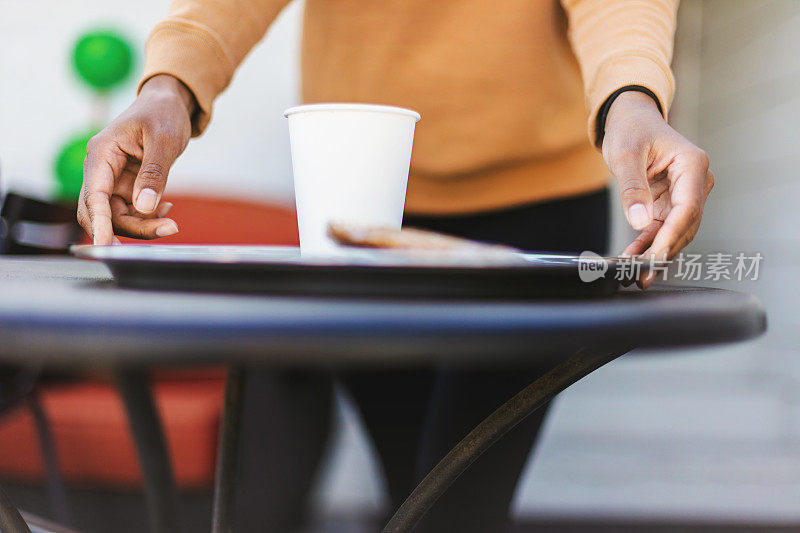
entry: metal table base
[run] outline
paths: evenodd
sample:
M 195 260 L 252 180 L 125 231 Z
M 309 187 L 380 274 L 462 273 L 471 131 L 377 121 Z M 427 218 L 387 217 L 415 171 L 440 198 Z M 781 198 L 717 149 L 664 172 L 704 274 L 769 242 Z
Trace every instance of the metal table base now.
M 134 439 L 145 489 L 145 496 L 150 523 L 150 532 L 155 533 L 179 533 L 177 492 L 160 416 L 154 403 L 148 374 L 142 369 L 121 369 L 116 372 L 115 379 L 120 395 L 123 400 Z

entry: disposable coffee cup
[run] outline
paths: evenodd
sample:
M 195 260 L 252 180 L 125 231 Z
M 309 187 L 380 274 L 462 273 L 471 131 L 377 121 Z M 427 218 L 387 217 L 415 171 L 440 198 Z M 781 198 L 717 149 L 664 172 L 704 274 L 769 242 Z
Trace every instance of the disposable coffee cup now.
M 402 221 L 415 126 L 421 115 L 411 110 L 392 106 L 357 104 L 312 104 L 289 108 L 285 112 L 289 127 L 301 255 L 323 255 L 340 251 L 328 234 L 327 228 L 330 221 L 399 229 Z

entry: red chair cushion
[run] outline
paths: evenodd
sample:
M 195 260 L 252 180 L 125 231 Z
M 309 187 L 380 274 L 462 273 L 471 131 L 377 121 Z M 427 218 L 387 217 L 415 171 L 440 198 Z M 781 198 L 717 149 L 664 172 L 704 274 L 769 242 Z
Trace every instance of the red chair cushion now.
M 121 402 L 112 387 L 104 383 L 84 382 L 75 384 L 47 385 L 42 389 L 42 402 L 53 428 L 58 457 L 67 480 L 82 483 L 118 486 L 140 486 L 141 480 L 134 447 Z M 217 437 L 224 393 L 224 369 L 160 370 L 156 372 L 155 397 L 161 414 L 178 484 L 183 488 L 208 486 L 213 478 Z M 172 195 L 168 199 L 175 204 L 168 216 L 176 221 L 181 231 L 176 235 L 150 242 L 161 244 L 251 244 L 298 245 L 298 233 L 295 212 L 288 208 L 238 200 Z M 43 480 L 43 471 L 32 419 L 27 409 L 19 408 L 0 421 L 0 476 L 31 480 Z M 126 243 L 144 243 L 133 239 L 120 239 Z
M 237 200 L 172 195 L 164 199 L 174 203 L 173 207 L 167 216 L 175 220 L 179 228 L 179 234 L 149 242 L 153 244 L 190 244 L 299 245 L 296 213 L 290 208 Z M 120 239 L 127 244 L 144 242 L 131 239 Z
M 50 421 L 61 469 L 67 481 L 104 486 L 137 487 L 142 483 L 133 442 L 122 403 L 112 385 L 96 382 L 44 386 L 41 394 L 42 406 Z M 162 420 L 177 482 L 180 487 L 189 488 L 209 486 L 213 479 L 217 439 L 224 389 L 224 379 L 202 379 L 204 380 L 160 381 L 154 385 L 154 394 Z M 27 407 L 20 407 L 8 414 L 0 425 L 0 472 L 6 477 L 30 481 L 43 480 L 43 469 L 32 417 Z

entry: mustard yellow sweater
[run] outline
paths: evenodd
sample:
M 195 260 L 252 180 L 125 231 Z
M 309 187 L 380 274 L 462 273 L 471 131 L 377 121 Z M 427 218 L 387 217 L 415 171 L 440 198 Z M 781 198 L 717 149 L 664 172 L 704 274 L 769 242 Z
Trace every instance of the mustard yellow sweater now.
M 302 92 L 304 102 L 355 102 L 389 104 L 411 108 L 422 114 L 415 138 L 407 200 L 407 212 L 438 214 L 475 212 L 594 191 L 606 185 L 609 175 L 593 142 L 597 110 L 615 90 L 627 85 L 640 85 L 654 92 L 666 114 L 675 88 L 670 68 L 677 0 L 463 0 L 306 0 L 302 44 Z M 262 36 L 288 0 L 174 0 L 167 17 L 155 27 L 148 41 L 143 81 L 162 72 L 179 78 L 193 91 L 201 108 L 194 121 L 194 134 L 200 134 L 209 122 L 215 97 L 227 86 L 241 61 Z

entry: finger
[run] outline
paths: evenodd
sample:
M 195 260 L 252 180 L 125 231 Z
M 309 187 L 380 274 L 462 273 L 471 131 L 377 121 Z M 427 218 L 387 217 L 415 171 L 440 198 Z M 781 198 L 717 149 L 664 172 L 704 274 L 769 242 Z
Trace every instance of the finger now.
M 656 219 L 635 238 L 633 242 L 624 249 L 621 255 L 629 257 L 636 257 L 639 261 L 639 257 L 648 250 L 656 234 L 663 224 L 662 220 Z M 623 286 L 628 287 L 635 282 L 641 288 L 645 288 L 641 285 L 642 275 L 626 280 Z
M 88 216 L 88 210 L 84 199 L 85 195 L 85 186 L 82 186 L 79 196 L 78 200 L 77 213 L 77 220 L 79 224 L 90 237 L 92 236 L 92 232 L 91 223 Z
M 117 234 L 128 237 L 148 240 L 173 235 L 178 233 L 178 228 L 175 222 L 168 218 L 144 218 L 141 214 L 137 213 L 121 198 L 117 196 L 113 196 L 111 200 L 111 206 L 113 214 L 114 227 Z
M 172 219 L 166 218 L 140 219 L 130 215 L 124 215 L 117 220 L 117 234 L 121 236 L 145 240 L 151 240 L 163 237 L 174 235 L 179 232 L 177 225 Z
M 127 215 L 135 215 L 142 219 L 149 218 L 164 218 L 171 210 L 174 204 L 170 202 L 164 202 L 163 200 L 152 214 L 146 215 L 139 213 L 132 204 L 130 200 L 130 194 L 118 194 L 116 191 L 112 196 L 112 221 L 114 212 L 113 203 L 118 199 L 124 201 L 124 205 L 127 206 Z
M 700 205 L 699 213 L 696 217 L 696 220 L 690 225 L 689 229 L 682 234 L 672 248 L 667 254 L 670 259 L 677 255 L 678 253 L 691 243 L 698 232 L 701 222 L 705 203 L 714 185 L 714 174 L 708 171 L 704 185 L 703 199 Z M 661 253 L 664 254 L 663 250 Z
M 699 230 L 700 224 L 700 219 L 699 219 L 690 226 L 688 230 L 683 233 L 673 245 L 669 252 L 659 251 L 659 255 L 662 256 L 666 255 L 670 260 L 679 254 L 681 250 L 682 250 L 691 243 Z
M 713 173 L 708 172 L 704 186 L 703 200 L 700 206 L 699 214 L 694 222 L 690 225 L 689 229 L 682 234 L 669 252 L 660 251 L 657 255 L 666 255 L 670 260 L 674 257 L 683 249 L 691 243 L 699 230 L 702 218 L 704 205 L 708 196 L 713 188 L 714 182 L 714 178 Z
M 79 211 L 79 221 L 93 239 L 94 244 L 107 245 L 112 243 L 113 233 L 110 205 L 110 197 L 113 190 L 115 178 L 124 168 L 128 156 L 115 149 L 116 144 L 104 137 L 98 135 L 91 139 L 87 148 L 87 154 L 84 164 L 84 183 L 82 188 Z
M 655 236 L 663 223 L 659 220 L 653 220 L 649 226 L 639 233 L 639 235 L 624 249 L 621 255 L 626 256 L 635 256 L 640 254 L 650 246 Z
M 96 191 L 90 192 L 87 190 L 85 197 L 85 201 L 90 222 L 91 228 L 91 234 L 94 245 L 107 245 L 112 244 L 114 235 L 109 200 L 109 196 L 103 191 Z
M 116 178 L 113 195 L 118 195 L 125 199 L 127 203 L 132 203 L 134 182 L 139 172 L 141 166 L 141 162 L 131 157 L 123 170 Z
M 633 281 L 630 276 L 622 276 L 618 278 L 620 285 L 624 287 L 628 287 Z M 625 260 L 631 260 L 632 262 L 633 258 L 624 254 L 620 254 L 620 257 L 625 258 Z
M 165 218 L 142 219 L 132 215 L 121 215 L 116 220 L 116 231 L 118 235 L 137 239 L 150 240 L 173 235 L 179 232 L 177 225 L 172 219 Z
M 704 194 L 705 196 L 704 201 L 706 200 L 713 189 L 715 182 L 715 176 L 712 171 L 709 170 L 707 173 L 706 178 L 704 185 Z
M 709 176 L 708 167 L 708 160 L 704 153 L 698 150 L 699 153 L 687 156 L 685 161 L 679 162 L 679 174 L 674 178 L 671 193 L 672 208 L 651 245 L 652 251 L 656 256 L 664 256 L 669 260 L 693 239 L 698 229 L 702 216 L 703 206 L 713 184 L 713 174 Z
M 617 179 L 619 185 L 621 202 L 626 217 L 630 225 L 636 230 L 642 230 L 650 224 L 653 218 L 653 201 L 646 173 L 646 154 L 637 150 L 629 150 L 614 158 L 610 158 L 609 168 Z
M 645 290 L 654 282 L 656 278 L 656 274 L 650 271 L 647 271 L 640 276 L 636 281 L 637 286 L 641 289 Z
M 172 209 L 173 205 L 171 202 L 162 202 L 156 210 L 155 215 L 158 218 L 164 218 L 169 212 Z
M 645 270 L 635 282 L 640 289 L 645 290 L 656 280 L 658 273 L 651 270 Z M 666 261 L 666 258 L 662 256 L 657 256 L 653 255 L 652 248 L 649 248 L 641 254 L 640 259 L 646 263 L 644 264 L 651 265 L 653 262 Z
M 151 214 L 157 209 L 166 184 L 169 170 L 181 151 L 176 149 L 174 139 L 171 135 L 151 134 L 145 134 L 143 141 L 144 146 L 142 163 L 134 183 L 132 197 L 134 205 L 137 211 L 143 214 Z

